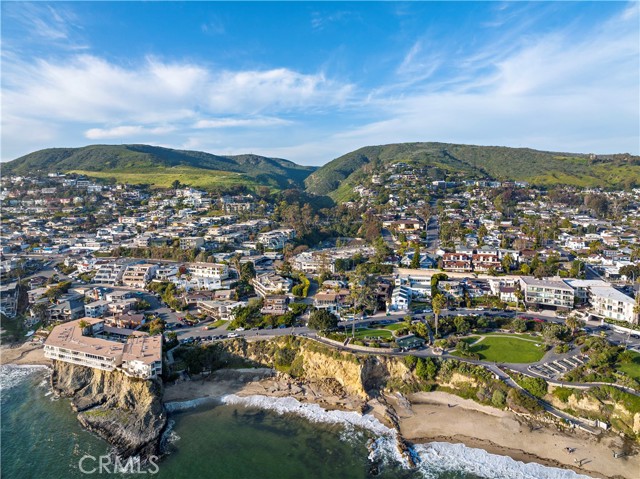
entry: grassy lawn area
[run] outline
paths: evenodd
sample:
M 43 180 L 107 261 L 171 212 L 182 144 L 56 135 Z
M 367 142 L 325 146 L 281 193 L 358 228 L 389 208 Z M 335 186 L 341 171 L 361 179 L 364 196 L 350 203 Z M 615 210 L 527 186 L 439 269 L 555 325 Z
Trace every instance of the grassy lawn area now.
M 470 347 L 470 351 L 480 355 L 480 359 L 493 362 L 516 363 L 526 363 L 538 361 L 544 356 L 545 349 L 541 342 L 537 343 L 522 340 L 515 337 L 494 337 L 488 336 L 474 346 Z M 464 338 L 472 343 L 477 338 Z
M 508 333 L 495 332 L 491 333 L 487 333 L 482 335 L 485 336 L 506 336 L 520 338 L 537 342 L 541 342 L 542 338 L 539 336 L 534 336 L 530 334 L 524 333 Z
M 617 363 L 616 366 L 616 370 L 620 371 L 625 373 L 636 380 L 640 381 L 640 353 L 631 352 L 633 358 L 633 362 L 625 364 Z
M 378 338 L 391 339 L 392 335 L 391 331 L 386 330 L 382 329 L 363 329 L 355 331 L 355 338 L 362 339 L 366 337 Z
M 213 329 L 218 328 L 226 324 L 228 322 L 225 320 L 219 320 L 212 323 L 207 326 L 207 329 Z
M 399 329 L 406 327 L 406 324 L 404 322 L 398 323 L 382 326 L 381 329 L 383 329 L 391 331 L 396 331 Z

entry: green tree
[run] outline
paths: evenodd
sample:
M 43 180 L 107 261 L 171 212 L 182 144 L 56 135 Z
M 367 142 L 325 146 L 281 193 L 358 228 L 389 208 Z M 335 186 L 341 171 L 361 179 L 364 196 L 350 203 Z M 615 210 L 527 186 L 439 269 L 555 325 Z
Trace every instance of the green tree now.
M 438 335 L 438 330 L 439 316 L 447 301 L 443 294 L 439 293 L 433 297 L 432 302 L 432 308 L 434 313 L 435 327 L 435 337 L 439 336 Z
M 410 268 L 413 269 L 419 269 L 420 267 L 420 248 L 419 244 L 416 243 L 413 254 L 412 260 L 410 264 Z
M 308 326 L 313 329 L 320 331 L 326 331 L 332 329 L 336 327 L 338 323 L 338 318 L 332 313 L 325 309 L 319 309 L 311 313 L 308 323 Z
M 506 395 L 502 390 L 497 389 L 493 393 L 491 401 L 493 406 L 500 409 L 504 408 L 506 400 Z

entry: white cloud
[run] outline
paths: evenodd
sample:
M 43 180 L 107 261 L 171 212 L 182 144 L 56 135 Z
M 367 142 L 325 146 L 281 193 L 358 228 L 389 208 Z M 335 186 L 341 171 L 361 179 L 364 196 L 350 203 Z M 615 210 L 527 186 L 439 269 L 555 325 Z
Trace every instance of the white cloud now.
M 112 139 L 132 137 L 145 134 L 150 135 L 161 135 L 169 133 L 175 130 L 175 128 L 169 127 L 164 127 L 146 128 L 142 126 L 117 126 L 110 128 L 93 128 L 86 131 L 84 135 L 86 138 L 94 140 L 107 139 Z
M 293 122 L 284 119 L 271 117 L 260 117 L 258 118 L 226 118 L 204 119 L 198 121 L 194 124 L 194 128 L 201 129 L 231 128 L 238 127 L 266 127 L 288 125 Z

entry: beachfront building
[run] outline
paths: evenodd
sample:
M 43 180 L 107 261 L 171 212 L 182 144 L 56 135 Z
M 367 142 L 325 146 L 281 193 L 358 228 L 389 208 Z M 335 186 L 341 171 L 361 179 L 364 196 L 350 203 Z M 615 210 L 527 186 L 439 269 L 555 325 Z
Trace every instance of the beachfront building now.
M 559 279 L 537 279 L 530 277 L 520 277 L 521 290 L 524 294 L 525 303 L 529 305 L 545 306 L 557 308 L 573 309 L 574 305 L 574 288 L 565 282 Z
M 639 320 L 639 314 L 635 310 L 636 302 L 633 298 L 610 286 L 597 286 L 589 288 L 589 299 L 592 307 L 591 311 L 592 315 L 602 318 L 623 321 L 633 324 L 638 324 Z
M 45 343 L 44 352 L 46 358 L 106 371 L 122 370 L 127 376 L 143 379 L 150 379 L 158 376 L 162 370 L 162 336 L 149 336 L 148 334 L 136 331 L 128 335 L 121 335 L 125 341 L 116 341 L 103 338 L 105 330 L 104 319 L 96 318 L 83 318 L 78 320 L 71 321 L 54 327 Z

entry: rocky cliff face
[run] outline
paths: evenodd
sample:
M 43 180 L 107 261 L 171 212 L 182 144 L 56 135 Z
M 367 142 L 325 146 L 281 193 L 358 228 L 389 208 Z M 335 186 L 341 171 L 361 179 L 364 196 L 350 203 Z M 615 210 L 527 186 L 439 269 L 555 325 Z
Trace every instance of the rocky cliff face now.
M 338 385 L 346 394 L 364 399 L 375 396 L 391 382 L 409 383 L 415 381 L 413 374 L 400 359 L 391 357 L 359 356 L 346 352 L 339 352 L 310 340 L 298 339 L 293 340 L 284 337 L 266 341 L 246 342 L 241 340 L 225 343 L 225 347 L 229 353 L 281 370 L 277 362 L 278 352 L 289 348 L 296 356 L 284 371 L 299 379 L 322 384 L 330 381 Z
M 84 427 L 102 437 L 114 447 L 119 455 L 126 457 L 137 455 L 144 457 L 151 455 L 159 455 L 160 437 L 166 425 L 167 419 L 162 402 L 162 384 L 157 381 L 149 381 L 130 378 L 118 371 L 108 372 L 54 360 L 51 382 L 52 387 L 59 395 L 71 398 L 72 406 L 78 413 L 78 419 Z

